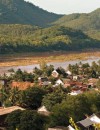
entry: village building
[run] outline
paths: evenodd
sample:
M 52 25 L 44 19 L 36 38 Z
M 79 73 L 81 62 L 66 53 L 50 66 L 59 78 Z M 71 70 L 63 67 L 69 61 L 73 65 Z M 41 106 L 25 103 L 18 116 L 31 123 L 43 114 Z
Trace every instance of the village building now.
M 78 81 L 69 80 L 71 81 L 68 81 L 64 82 L 64 88 L 70 87 L 72 90 L 73 91 L 79 91 L 79 90 L 84 92 L 88 90 L 88 85 Z
M 78 122 L 77 121 L 77 125 L 82 129 L 80 130 L 94 130 L 93 124 L 95 124 L 88 118 L 85 119 Z
M 60 126 L 59 126 L 52 128 L 48 128 L 48 130 L 76 130 L 71 126 L 69 125 L 68 127 Z
M 33 87 L 34 85 L 35 84 L 27 81 L 25 82 L 12 81 L 11 86 L 12 90 L 14 88 L 18 88 L 20 90 L 24 90 L 30 87 Z
M 45 106 L 41 106 L 43 107 L 38 108 L 37 112 L 43 115 L 49 116 L 50 114 L 50 113 Z
M 47 129 L 49 130 L 68 130 L 67 127 L 59 126 L 58 127 L 50 128 Z
M 49 79 L 46 77 L 39 77 L 38 80 L 40 86 L 47 86 L 51 84 L 51 82 L 47 80 Z
M 76 130 L 70 125 L 66 128 L 69 130 Z
M 78 76 L 76 74 L 74 77 L 73 75 L 73 80 L 76 81 L 78 80 Z
M 96 86 L 97 83 L 99 79 L 94 78 L 90 78 L 89 80 L 88 78 L 88 85 L 95 86 Z
M 72 95 L 74 95 L 72 96 L 84 93 L 80 90 L 77 91 L 73 91 L 70 93 L 67 94 Z
M 60 75 L 59 74 L 55 69 L 52 73 L 52 76 L 56 78 Z
M 94 114 L 89 117 L 89 119 L 95 124 L 100 124 L 100 118 Z
M 59 78 L 56 82 L 56 85 L 64 85 L 63 81 L 60 79 Z
M 48 81 L 48 78 L 46 77 L 39 77 L 38 80 L 40 82 Z
M 66 73 L 68 76 L 72 75 L 71 71 L 68 70 Z
M 60 79 L 59 78 L 53 86 L 54 87 L 56 87 L 60 85 L 64 86 L 64 84 L 62 80 Z
M 0 80 L 0 85 L 4 85 L 4 80 Z

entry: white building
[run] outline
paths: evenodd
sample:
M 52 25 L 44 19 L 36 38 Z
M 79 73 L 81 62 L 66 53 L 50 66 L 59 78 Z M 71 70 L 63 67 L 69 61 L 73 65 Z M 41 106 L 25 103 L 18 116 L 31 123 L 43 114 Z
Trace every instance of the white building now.
M 45 106 L 41 106 L 43 107 L 38 108 L 37 112 L 38 110 L 38 113 L 45 115 L 48 115 L 46 116 L 50 115 L 50 113 Z
M 92 122 L 96 124 L 100 124 L 100 118 L 98 117 L 94 114 L 89 117 L 89 118 Z

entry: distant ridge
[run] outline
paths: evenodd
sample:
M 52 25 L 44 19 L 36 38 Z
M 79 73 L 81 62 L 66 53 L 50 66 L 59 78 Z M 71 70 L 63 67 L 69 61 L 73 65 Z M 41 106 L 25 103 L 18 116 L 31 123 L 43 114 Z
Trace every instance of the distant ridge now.
M 43 27 L 46 26 L 52 22 L 53 22 L 62 16 L 63 15 L 59 15 L 52 13 L 50 13 L 32 4 L 28 2 L 26 2 L 23 0 L 0 0 L 0 24 L 28 24 L 32 25 L 39 26 Z
M 78 13 L 67 15 L 66 15 L 60 18 L 60 19 L 53 23 L 53 25 L 62 25 L 68 27 L 70 27 L 76 29 L 81 30 L 85 32 L 90 36 L 96 39 L 100 40 L 100 8 L 98 8 L 98 9 L 90 13 L 85 14 L 87 13 L 80 14 Z
M 74 28 L 86 31 L 90 29 L 93 30 L 91 29 L 100 30 L 100 8 L 90 13 L 86 13 L 88 14 L 84 13 L 81 14 L 77 13 L 68 15 L 66 15 L 62 17 L 53 24 L 57 24 L 64 25 L 65 26 Z
M 87 13 L 79 14 L 79 13 L 68 15 L 58 15 L 44 10 L 30 3 L 23 0 L 0 0 L 0 54 L 16 53 L 29 52 L 34 52 L 55 51 L 77 51 L 89 49 L 94 49 L 100 48 L 100 8 L 90 13 L 86 14 Z

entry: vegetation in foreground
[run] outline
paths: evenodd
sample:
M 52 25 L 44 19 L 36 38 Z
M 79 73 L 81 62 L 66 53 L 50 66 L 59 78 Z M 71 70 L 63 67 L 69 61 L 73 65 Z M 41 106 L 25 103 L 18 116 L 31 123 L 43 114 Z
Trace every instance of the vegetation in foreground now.
M 84 81 L 83 78 L 79 80 L 76 81 L 78 81 L 82 80 L 83 83 L 86 83 L 89 79 L 93 78 L 98 79 L 98 81 L 96 85 L 98 89 L 98 91 L 96 91 L 90 87 L 87 91 L 82 94 L 80 94 L 76 96 L 72 96 L 68 94 L 71 90 L 69 87 L 72 88 L 70 85 L 68 88 L 65 88 L 61 85 L 59 85 L 54 88 L 53 86 L 55 83 L 57 79 L 53 77 L 51 75 L 54 68 L 52 65 L 48 66 L 44 63 L 40 64 L 40 69 L 36 68 L 34 70 L 32 73 L 22 72 L 20 69 L 15 72 L 12 70 L 10 70 L 11 74 L 12 75 L 8 76 L 5 75 L 0 78 L 3 79 L 8 82 L 6 82 L 5 86 L 2 86 L 1 93 L 0 101 L 7 107 L 17 105 L 22 107 L 26 109 L 25 111 L 16 111 L 8 115 L 5 121 L 7 126 L 9 130 L 21 129 L 22 130 L 44 130 L 48 128 L 48 127 L 52 127 L 62 125 L 60 126 L 65 126 L 69 125 L 69 120 L 71 116 L 75 122 L 76 122 L 83 119 L 85 115 L 90 115 L 94 113 L 99 113 L 100 111 L 100 79 L 99 79 L 100 75 L 100 61 L 98 61 L 98 63 L 93 62 L 91 67 L 88 63 L 82 64 L 83 63 L 73 65 L 69 65 L 68 69 L 71 71 L 72 75 L 81 75 L 85 76 L 85 77 Z M 29 87 L 25 90 L 21 90 L 17 88 L 12 88 L 11 86 L 11 82 L 13 81 L 21 81 L 25 82 L 26 81 L 30 82 L 35 83 L 33 87 Z M 47 109 L 52 113 L 47 117 L 41 115 L 36 112 L 38 108 L 43 105 L 45 105 Z M 38 78 L 41 77 L 48 77 L 49 81 L 53 84 L 46 86 L 42 86 L 38 84 Z M 68 79 L 67 75 L 65 75 L 65 71 L 63 68 L 59 68 L 60 74 L 59 78 L 62 80 L 65 79 L 63 78 Z M 40 125 L 42 127 L 37 127 Z M 80 70 L 80 66 L 81 64 L 81 68 Z

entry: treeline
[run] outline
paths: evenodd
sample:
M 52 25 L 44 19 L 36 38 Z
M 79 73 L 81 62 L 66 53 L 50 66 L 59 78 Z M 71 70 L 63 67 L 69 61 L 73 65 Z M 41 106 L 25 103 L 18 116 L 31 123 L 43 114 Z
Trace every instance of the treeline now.
M 61 26 L 55 26 L 44 29 L 28 25 L 0 25 L 0 53 L 6 53 L 23 52 L 27 52 L 40 51 L 38 52 L 47 51 L 57 51 L 61 50 L 68 51 L 76 51 L 85 49 L 96 48 L 100 48 L 100 44 L 99 41 L 93 39 L 88 37 L 88 36 L 81 31 Z

